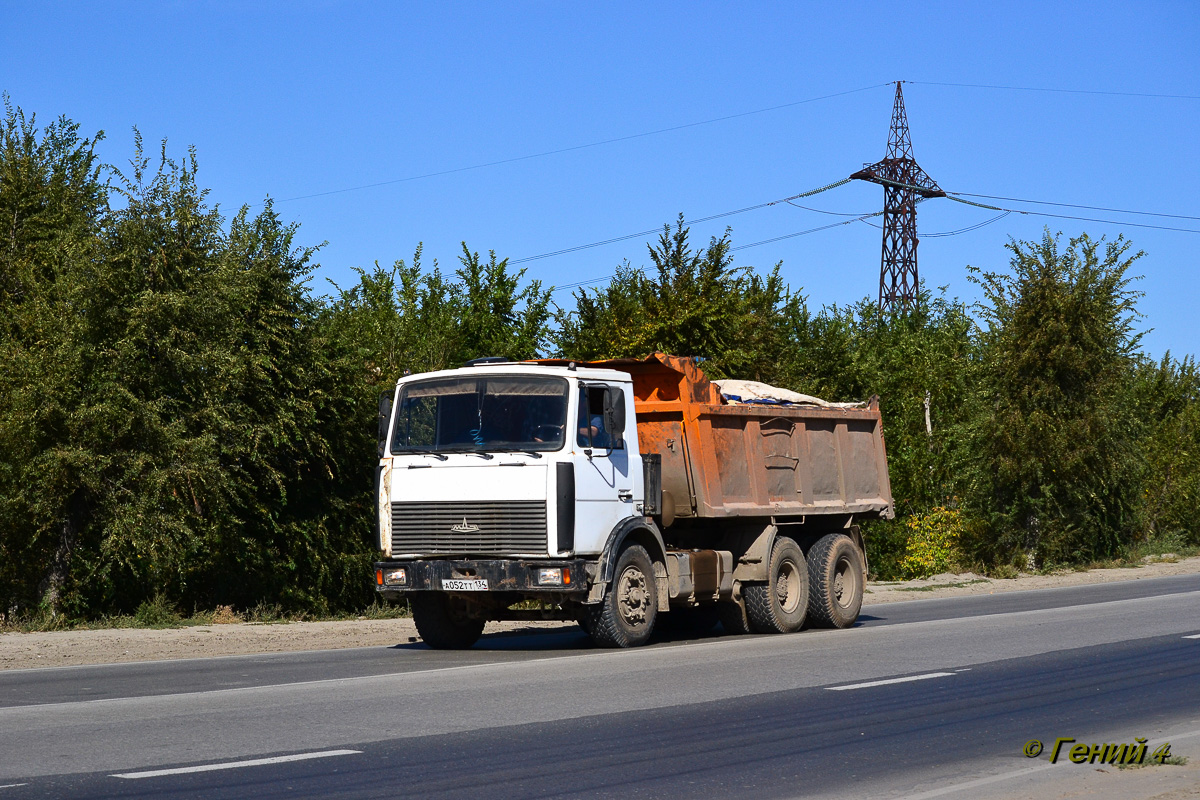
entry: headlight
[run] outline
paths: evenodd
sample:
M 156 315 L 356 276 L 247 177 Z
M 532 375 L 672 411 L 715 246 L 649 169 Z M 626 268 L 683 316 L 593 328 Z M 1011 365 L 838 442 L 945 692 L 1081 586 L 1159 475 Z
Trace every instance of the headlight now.
M 407 582 L 406 570 L 402 568 L 400 569 L 394 569 L 384 570 L 383 583 L 388 586 L 399 585 L 405 585 Z
M 570 572 L 568 568 L 540 568 L 538 571 L 538 584 L 542 585 L 561 586 L 570 584 Z

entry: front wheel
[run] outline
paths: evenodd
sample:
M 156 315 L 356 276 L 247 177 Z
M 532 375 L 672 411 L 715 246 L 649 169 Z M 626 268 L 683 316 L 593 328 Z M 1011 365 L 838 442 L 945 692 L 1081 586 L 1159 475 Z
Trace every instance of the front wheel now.
M 814 627 L 846 628 L 852 625 L 858 618 L 864 594 L 864 570 L 861 552 L 850 538 L 841 534 L 830 534 L 819 539 L 808 552 L 809 586 L 810 590 L 809 607 L 810 618 Z
M 415 625 L 423 641 L 431 647 L 437 649 L 465 649 L 471 647 L 481 635 L 485 624 L 484 620 L 471 617 L 468 613 L 465 601 L 443 592 L 417 592 L 408 597 Z
M 584 626 L 596 644 L 602 647 L 626 648 L 643 645 L 649 640 L 657 615 L 657 590 L 653 564 L 647 551 L 639 545 L 630 545 L 623 550 L 617 560 L 614 579 L 611 587 L 600 603 L 585 607 L 588 618 Z

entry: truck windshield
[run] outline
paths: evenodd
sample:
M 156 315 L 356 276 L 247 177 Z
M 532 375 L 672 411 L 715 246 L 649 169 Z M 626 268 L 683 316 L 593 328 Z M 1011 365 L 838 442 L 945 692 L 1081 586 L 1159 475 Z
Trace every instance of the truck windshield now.
M 393 453 L 420 452 L 558 451 L 563 444 L 569 384 L 564 379 L 511 376 L 480 376 L 419 381 L 403 385 L 396 408 L 391 449 Z

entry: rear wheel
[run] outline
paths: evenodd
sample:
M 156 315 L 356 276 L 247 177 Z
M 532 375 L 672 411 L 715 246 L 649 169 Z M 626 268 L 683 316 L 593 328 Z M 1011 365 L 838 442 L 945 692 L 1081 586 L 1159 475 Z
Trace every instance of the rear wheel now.
M 415 625 L 423 641 L 431 647 L 437 649 L 465 649 L 471 647 L 481 635 L 485 624 L 484 620 L 472 617 L 468 614 L 466 601 L 442 592 L 418 592 L 410 595 L 409 600 Z
M 804 623 L 809 602 L 809 577 L 804 555 L 798 544 L 792 538 L 779 536 L 775 539 L 768 565 L 769 582 L 748 584 L 744 588 L 746 610 L 752 629 L 761 633 L 787 633 L 800 630 Z
M 634 544 L 625 548 L 618 557 L 612 586 L 600 603 L 586 607 L 587 621 L 583 626 L 599 646 L 621 648 L 639 646 L 649 641 L 657 616 L 657 585 L 650 556 L 642 546 Z
M 809 551 L 807 558 L 809 577 L 809 618 L 814 627 L 847 628 L 856 621 L 860 611 L 864 592 L 864 582 L 862 554 L 850 538 L 841 534 L 830 534 L 818 540 Z

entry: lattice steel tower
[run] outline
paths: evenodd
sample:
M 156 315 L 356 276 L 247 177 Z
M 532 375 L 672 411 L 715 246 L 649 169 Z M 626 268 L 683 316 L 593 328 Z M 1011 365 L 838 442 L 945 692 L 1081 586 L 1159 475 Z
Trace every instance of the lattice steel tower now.
M 882 252 L 879 292 L 880 310 L 912 310 L 916 308 L 918 288 L 916 206 L 919 198 L 942 197 L 946 196 L 937 184 L 913 159 L 911 142 L 901 88 L 902 81 L 897 81 L 887 153 L 883 160 L 866 166 L 849 177 L 882 184 L 885 188 Z

